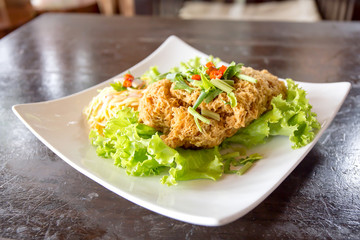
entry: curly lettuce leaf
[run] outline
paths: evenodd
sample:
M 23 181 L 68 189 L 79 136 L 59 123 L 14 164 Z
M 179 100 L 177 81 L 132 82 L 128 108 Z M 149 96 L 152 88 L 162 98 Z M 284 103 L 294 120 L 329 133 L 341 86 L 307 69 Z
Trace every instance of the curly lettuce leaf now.
M 154 128 L 138 123 L 138 113 L 129 108 L 124 108 L 118 112 L 116 117 L 111 118 L 106 125 L 102 135 L 95 131 L 91 131 L 89 136 L 92 140 L 92 144 L 96 146 L 98 155 L 107 158 L 112 158 L 115 165 L 124 168 L 128 175 L 137 176 L 143 176 L 158 175 L 166 171 L 170 174 L 163 177 L 162 182 L 168 185 L 175 185 L 178 181 L 205 178 L 216 180 L 223 174 L 223 166 L 221 161 L 221 157 L 217 149 L 195 150 L 172 149 L 163 142 L 158 133 Z
M 195 150 L 177 149 L 178 154 L 175 160 L 176 165 L 169 170 L 169 175 L 163 177 L 161 181 L 163 184 L 172 185 L 176 184 L 177 181 L 182 181 L 202 178 L 216 180 L 220 178 L 223 172 L 223 166 L 222 159 L 217 147 L 210 149 Z
M 178 152 L 174 149 L 166 145 L 159 136 L 158 134 L 154 134 L 147 148 L 148 153 L 155 158 L 158 162 L 160 164 L 164 166 L 170 167 L 174 166 L 174 158 L 178 156 Z
M 283 99 L 281 95 L 273 98 L 271 103 L 272 109 L 246 127 L 241 129 L 233 136 L 227 139 L 226 142 L 240 143 L 248 147 L 254 146 L 265 142 L 269 136 L 283 135 L 288 136 L 292 144 L 293 149 L 301 148 L 311 142 L 314 138 L 317 130 L 321 127 L 316 118 L 316 114 L 311 111 L 312 107 L 309 103 L 306 97 L 306 92 L 295 84 L 293 80 L 287 78 L 287 86 L 288 90 L 286 99 Z

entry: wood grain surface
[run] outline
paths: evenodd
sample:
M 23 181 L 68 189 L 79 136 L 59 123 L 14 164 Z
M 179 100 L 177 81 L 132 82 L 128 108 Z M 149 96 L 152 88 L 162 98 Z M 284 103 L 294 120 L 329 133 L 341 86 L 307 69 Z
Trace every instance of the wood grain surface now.
M 129 18 L 74 14 L 44 14 L 0 40 L 0 237 L 11 239 L 360 239 L 360 57 L 360 24 L 328 22 L 310 23 L 209 21 L 189 21 L 167 18 L 143 17 Z M 353 84 L 350 93 L 333 122 L 312 150 L 301 163 L 273 193 L 252 211 L 237 221 L 221 227 L 205 227 L 185 223 L 162 216 L 136 205 L 109 191 L 70 167 L 37 139 L 16 117 L 11 111 L 11 106 L 15 104 L 51 100 L 80 91 L 103 81 L 125 70 L 138 62 L 155 50 L 172 33 L 200 50 L 228 61 L 234 60 L 259 69 L 265 68 L 276 75 L 306 82 L 327 82 L 348 81 Z

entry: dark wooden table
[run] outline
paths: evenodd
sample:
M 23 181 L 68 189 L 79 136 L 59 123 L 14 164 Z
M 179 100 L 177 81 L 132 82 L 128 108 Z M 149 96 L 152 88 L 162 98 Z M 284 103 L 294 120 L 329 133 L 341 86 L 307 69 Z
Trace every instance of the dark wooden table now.
M 175 19 L 104 17 L 93 15 L 78 15 L 44 14 L 0 40 L 0 237 L 12 239 L 244 239 L 360 239 L 360 35 L 360 23 L 281 23 L 206 21 L 184 21 Z M 51 100 L 80 91 L 103 81 L 123 71 L 140 61 L 154 50 L 172 33 L 199 49 L 228 61 L 234 60 L 259 69 L 265 68 L 279 76 L 307 82 L 325 82 L 348 81 L 352 83 L 350 94 L 331 125 L 312 150 L 302 162 L 270 196 L 251 212 L 233 223 L 220 227 L 205 227 L 188 224 L 159 215 L 134 204 L 111 192 L 78 172 L 64 162 L 36 138 L 16 117 L 10 110 L 13 104 Z

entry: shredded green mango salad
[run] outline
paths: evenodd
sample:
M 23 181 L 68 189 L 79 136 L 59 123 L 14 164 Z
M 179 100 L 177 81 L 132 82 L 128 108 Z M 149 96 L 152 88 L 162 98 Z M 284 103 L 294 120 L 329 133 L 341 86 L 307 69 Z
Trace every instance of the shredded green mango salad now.
M 271 100 L 272 109 L 267 112 L 231 137 L 226 139 L 221 145 L 210 149 L 191 150 L 181 148 L 173 149 L 166 145 L 159 136 L 163 133 L 158 132 L 153 128 L 138 122 L 138 112 L 129 107 L 125 107 L 118 111 L 116 115 L 107 122 L 102 134 L 92 129 L 89 136 L 99 156 L 113 159 L 115 165 L 124 168 L 127 174 L 133 176 L 141 176 L 162 175 L 161 182 L 169 186 L 175 185 L 180 181 L 198 179 L 206 179 L 217 180 L 224 174 L 235 174 L 242 175 L 257 161 L 262 159 L 261 153 L 247 156 L 245 149 L 267 142 L 271 136 L 283 135 L 289 137 L 293 149 L 300 148 L 308 144 L 313 140 L 320 125 L 316 118 L 316 114 L 311 111 L 312 107 L 306 98 L 306 92 L 295 84 L 293 80 L 287 78 L 287 98 L 283 99 L 280 95 Z M 175 89 L 183 89 L 190 92 L 194 89 L 184 82 L 193 80 L 201 88 L 203 93 L 199 102 L 191 109 L 195 109 L 202 101 L 209 102 L 221 92 L 226 92 L 232 98 L 231 78 L 235 76 L 246 81 L 254 82 L 257 80 L 241 74 L 241 64 L 232 63 L 221 73 L 223 81 L 230 80 L 224 85 L 210 82 L 204 65 L 200 64 L 200 57 L 182 63 L 165 74 L 160 73 L 156 67 L 152 67 L 140 78 L 146 80 L 149 84 L 167 78 L 175 83 Z M 201 118 L 195 114 L 193 118 L 202 120 L 203 115 L 214 118 L 219 117 L 210 113 L 200 114 Z M 228 154 L 221 154 L 223 149 L 233 149 Z M 240 144 L 245 147 L 237 148 L 231 144 Z M 236 97 L 233 101 L 225 104 L 231 104 L 236 106 Z M 217 59 L 209 59 L 216 66 Z M 201 79 L 194 79 L 193 75 L 199 75 Z M 122 86 L 116 85 L 118 89 L 124 90 Z

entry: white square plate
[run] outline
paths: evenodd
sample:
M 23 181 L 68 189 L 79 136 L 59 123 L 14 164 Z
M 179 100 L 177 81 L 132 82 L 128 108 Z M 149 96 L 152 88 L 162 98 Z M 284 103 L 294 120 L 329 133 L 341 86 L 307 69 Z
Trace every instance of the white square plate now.
M 128 176 L 123 169 L 114 166 L 111 159 L 104 159 L 97 156 L 94 148 L 90 143 L 88 137 L 88 129 L 82 115 L 82 110 L 97 93 L 97 90 L 109 85 L 112 79 L 73 95 L 59 99 L 45 102 L 22 104 L 13 106 L 13 111 L 35 136 L 66 162 L 77 170 L 110 190 L 132 202 L 158 213 L 179 220 L 195 224 L 210 226 L 217 226 L 226 224 L 235 220 L 246 214 L 260 203 L 284 180 L 301 161 L 311 149 L 330 123 L 338 111 L 350 89 L 350 83 L 343 82 L 323 84 L 305 83 L 297 83 L 308 92 L 308 97 L 322 127 L 314 141 L 310 144 L 298 150 L 292 150 L 291 145 L 287 137 L 276 137 L 267 143 L 254 149 L 254 151 L 263 154 L 264 158 L 243 176 L 233 175 L 225 175 L 217 182 L 209 180 L 198 180 L 181 182 L 176 186 L 170 187 L 160 184 L 160 176 L 148 177 L 136 177 Z M 172 67 L 195 56 L 206 57 L 207 55 L 193 48 L 175 36 L 170 36 L 161 46 L 145 59 L 133 67 L 129 69 L 135 76 L 140 76 L 151 66 L 158 65 L 160 72 L 166 72 Z

